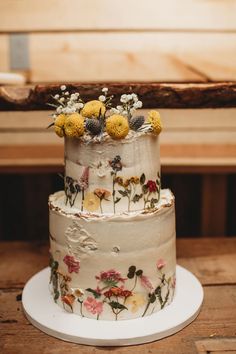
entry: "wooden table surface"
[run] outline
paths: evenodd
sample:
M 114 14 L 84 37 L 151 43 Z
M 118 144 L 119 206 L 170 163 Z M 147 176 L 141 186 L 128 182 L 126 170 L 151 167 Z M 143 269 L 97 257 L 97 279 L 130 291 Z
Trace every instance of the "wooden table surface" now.
M 210 353 L 218 354 L 223 353 L 236 353 L 236 237 L 231 238 L 177 239 L 177 252 L 178 264 L 182 265 L 195 274 L 204 286 L 204 302 L 198 318 L 180 332 L 162 340 L 142 345 L 126 347 L 93 347 L 68 343 L 49 336 L 35 328 L 26 320 L 22 311 L 21 300 L 22 288 L 29 278 L 48 264 L 48 245 L 37 243 L 15 242 L 2 242 L 0 249 L 0 342 L 0 353 L 5 354 L 26 354 L 30 353 L 51 354 L 66 354 L 79 353 L 86 354 L 90 353 L 97 354 L 112 352 L 117 354 L 132 353 L 136 354 L 167 353 L 175 354 Z

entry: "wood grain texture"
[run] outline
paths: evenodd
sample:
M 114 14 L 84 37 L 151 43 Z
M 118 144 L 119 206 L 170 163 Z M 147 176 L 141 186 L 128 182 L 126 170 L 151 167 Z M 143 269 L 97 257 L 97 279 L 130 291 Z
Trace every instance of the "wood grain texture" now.
M 0 324 L 1 328 L 0 337 L 1 354 L 30 354 L 33 350 L 35 354 L 61 354 L 66 353 L 70 354 L 79 352 L 85 354 L 93 353 L 100 354 L 111 351 L 117 354 L 126 354 L 130 353 L 145 354 L 158 352 L 172 354 L 194 354 L 208 352 L 216 353 L 228 351 L 233 353 L 235 342 L 236 314 L 236 300 L 235 293 L 236 289 L 235 274 L 228 284 L 223 280 L 223 271 L 226 275 L 230 267 L 232 267 L 232 275 L 235 268 L 236 238 L 227 239 L 223 238 L 216 238 L 213 243 L 211 239 L 177 239 L 177 247 L 178 263 L 183 262 L 185 267 L 197 275 L 204 276 L 200 279 L 205 285 L 206 277 L 211 278 L 210 286 L 204 285 L 204 301 L 200 314 L 194 322 L 175 335 L 161 340 L 143 345 L 126 347 L 91 347 L 64 342 L 47 335 L 32 326 L 23 315 L 20 299 L 22 287 L 29 277 L 47 265 L 47 245 L 24 243 L 1 243 L 0 288 Z M 201 269 L 201 273 L 196 273 L 196 269 Z M 206 263 L 204 272 L 202 262 Z
M 56 30 L 60 31 L 71 30 L 108 30 L 112 29 L 121 30 L 127 29 L 132 30 L 138 29 L 147 30 L 154 29 L 163 30 L 167 29 L 214 30 L 236 30 L 235 11 L 236 13 L 236 4 L 235 0 L 227 1 L 211 1 L 183 0 L 179 3 L 172 0 L 167 0 L 164 2 L 160 0 L 142 0 L 138 2 L 134 0 L 127 0 L 124 7 L 122 2 L 111 0 L 72 0 L 68 3 L 62 0 L 42 0 L 33 4 L 30 0 L 5 0 L 0 3 L 0 32 L 35 31 Z
M 134 92 L 138 94 L 143 102 L 145 108 L 213 108 L 236 107 L 236 82 L 208 83 L 149 83 L 134 83 L 130 82 L 124 83 L 93 83 L 83 83 L 67 84 L 67 87 L 70 92 L 79 91 L 85 101 L 97 98 L 100 94 L 102 87 L 108 87 L 111 93 L 115 95 L 114 102 L 115 104 L 119 102 L 119 98 L 122 93 Z M 35 110 L 50 109 L 47 103 L 52 102 L 51 95 L 54 95 L 60 91 L 60 84 L 49 84 L 43 85 L 17 87 L 12 87 L 6 86 L 0 87 L 0 110 Z
M 236 69 L 232 57 L 236 57 L 236 49 L 234 45 L 236 41 L 236 33 L 175 33 L 127 33 L 79 33 L 30 34 L 30 56 L 31 60 L 30 75 L 30 82 L 93 81 L 142 81 L 146 82 L 150 81 L 179 82 L 188 81 L 192 82 L 221 81 L 236 80 Z
M 107 81 L 112 82 L 140 81 L 147 82 L 151 81 L 162 82 L 197 82 L 236 81 L 236 69 L 233 59 L 236 55 L 236 32 L 228 33 L 162 32 L 98 32 L 38 33 L 29 33 L 28 38 L 29 45 L 30 67 L 27 76 L 27 82 L 37 83 L 54 82 L 92 82 L 96 81 L 101 82 Z M 6 63 L 10 63 L 10 49 L 2 44 L 6 34 L 0 35 L 0 51 L 2 55 L 0 59 L 0 67 Z
M 206 354 L 210 353 L 215 354 L 221 354 L 225 353 L 232 354 L 236 353 L 236 340 L 233 336 L 232 338 L 219 338 L 213 339 L 215 338 L 209 339 L 205 339 L 196 341 L 196 346 L 198 350 L 199 354 Z

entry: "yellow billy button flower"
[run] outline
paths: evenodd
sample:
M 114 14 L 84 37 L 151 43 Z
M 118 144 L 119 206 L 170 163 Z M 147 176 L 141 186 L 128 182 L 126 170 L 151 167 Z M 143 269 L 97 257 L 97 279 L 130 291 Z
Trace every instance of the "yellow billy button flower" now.
M 85 104 L 81 112 L 82 116 L 86 117 L 87 118 L 98 118 L 100 113 L 103 115 L 105 114 L 106 109 L 105 104 L 98 100 L 93 100 L 86 103 Z
M 124 116 L 117 114 L 115 114 L 111 116 L 106 120 L 106 132 L 114 139 L 123 139 L 128 134 L 129 130 L 129 125 L 127 120 Z
M 64 135 L 64 126 L 66 118 L 67 117 L 63 114 L 61 114 L 57 116 L 54 122 L 54 129 L 56 133 L 59 137 L 63 137 Z
M 159 112 L 154 110 L 150 110 L 152 111 L 149 111 L 147 121 L 148 122 L 150 123 L 154 133 L 158 135 L 159 135 L 162 130 L 162 125 Z
M 68 137 L 79 137 L 83 135 L 84 133 L 84 119 L 81 115 L 77 113 L 73 113 L 66 118 L 65 125 L 64 124 L 65 135 Z

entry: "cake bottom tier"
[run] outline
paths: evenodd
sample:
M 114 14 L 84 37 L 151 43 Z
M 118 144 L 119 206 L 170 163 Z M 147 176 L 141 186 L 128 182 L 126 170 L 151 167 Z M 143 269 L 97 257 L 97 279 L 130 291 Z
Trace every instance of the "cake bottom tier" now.
M 50 284 L 53 298 L 57 303 L 67 311 L 90 318 L 102 320 L 125 320 L 149 315 L 164 308 L 172 301 L 175 287 L 176 252 L 175 243 L 175 218 L 174 195 L 168 190 L 162 190 L 160 201 L 156 209 L 149 212 L 136 212 L 119 215 L 108 215 L 100 216 L 70 211 L 63 206 L 64 192 L 58 192 L 49 197 L 50 221 L 50 248 L 51 258 L 50 262 L 51 270 Z

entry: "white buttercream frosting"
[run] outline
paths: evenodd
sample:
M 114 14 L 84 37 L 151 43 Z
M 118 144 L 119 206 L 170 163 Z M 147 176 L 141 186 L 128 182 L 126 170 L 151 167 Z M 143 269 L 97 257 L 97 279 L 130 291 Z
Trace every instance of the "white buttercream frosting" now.
M 159 144 L 159 137 L 151 133 L 135 132 L 131 131 L 126 138 L 118 141 L 112 139 L 107 135 L 100 141 L 95 140 L 91 141 L 85 139 L 65 138 L 65 175 L 68 179 L 68 185 L 74 183 L 80 189 L 78 193 L 74 193 L 70 200 L 66 200 L 68 205 L 73 205 L 76 209 L 90 211 L 90 205 L 93 210 L 100 214 L 119 213 L 119 212 L 141 210 L 149 206 L 152 198 L 153 203 L 157 203 L 159 196 L 155 186 L 150 195 L 148 188 L 145 191 L 142 186 L 150 181 L 160 183 L 160 167 Z M 106 193 L 100 202 L 95 192 L 100 190 Z M 121 158 L 118 170 L 112 162 L 117 156 Z M 140 179 L 142 175 L 146 177 L 142 184 Z M 124 184 L 117 182 L 117 178 L 121 178 Z M 85 185 L 83 192 L 80 187 Z M 86 179 L 86 183 L 84 185 L 84 179 Z
M 51 253 L 54 261 L 53 265 L 54 269 L 52 280 L 56 301 L 68 311 L 94 319 L 115 320 L 129 319 L 152 314 L 171 302 L 174 294 L 176 258 L 175 253 L 175 219 L 174 198 L 170 190 L 162 190 L 160 200 L 154 210 L 144 211 L 124 212 L 115 215 L 111 213 L 106 215 L 92 214 L 85 211 L 81 212 L 75 207 L 64 206 L 64 192 L 56 193 L 49 198 L 50 214 L 50 233 Z

